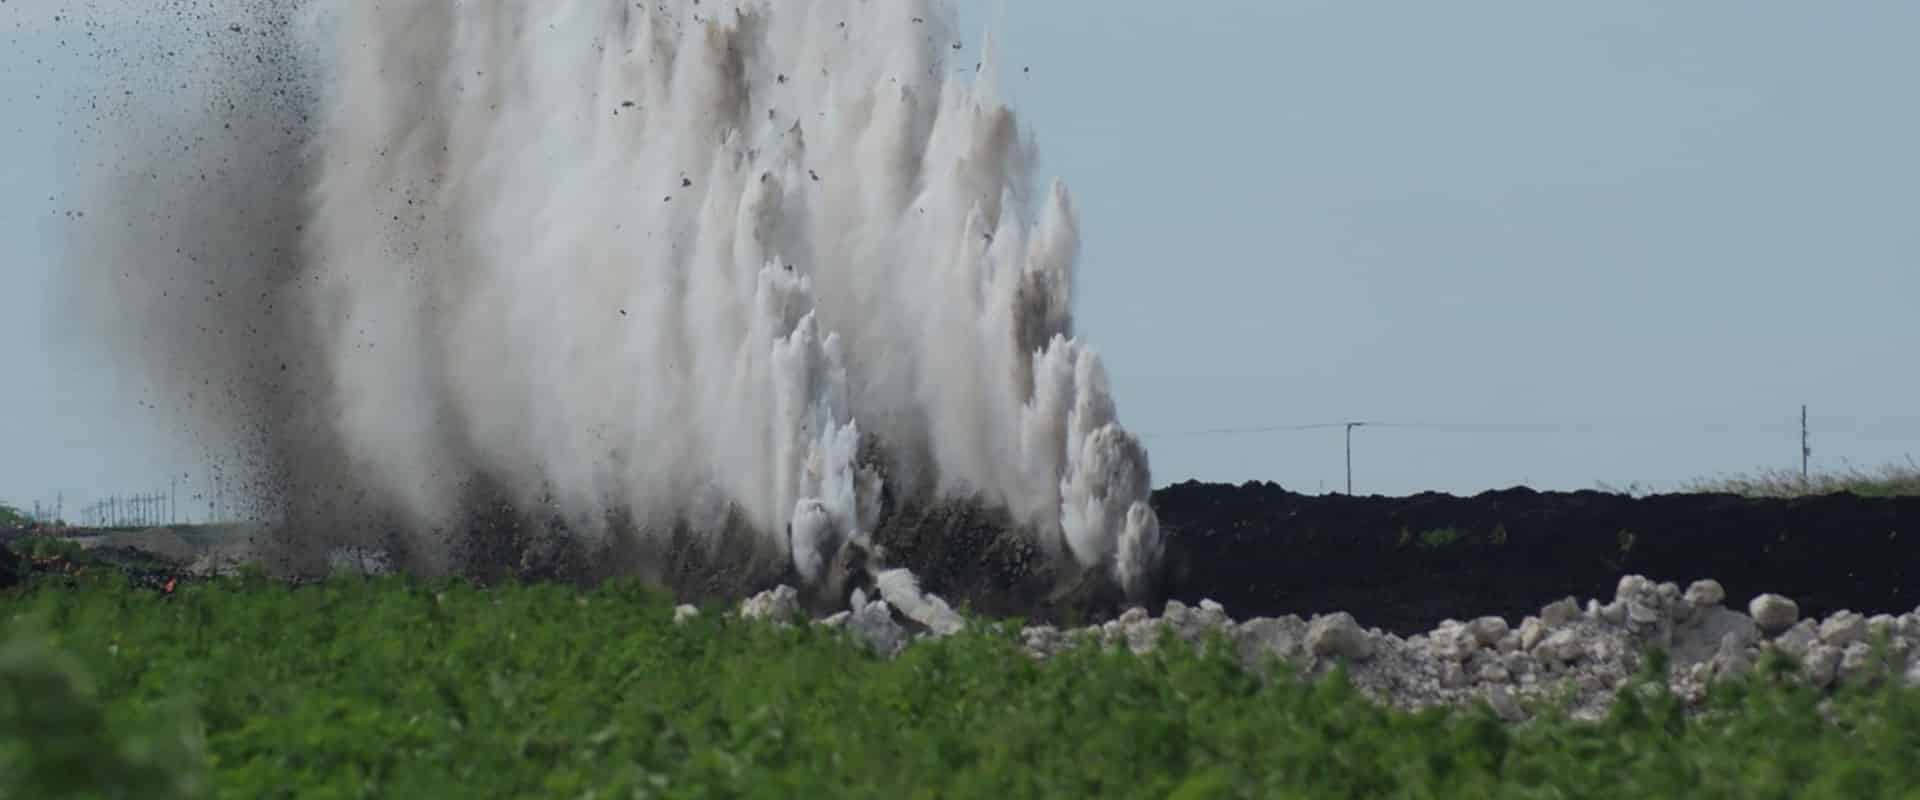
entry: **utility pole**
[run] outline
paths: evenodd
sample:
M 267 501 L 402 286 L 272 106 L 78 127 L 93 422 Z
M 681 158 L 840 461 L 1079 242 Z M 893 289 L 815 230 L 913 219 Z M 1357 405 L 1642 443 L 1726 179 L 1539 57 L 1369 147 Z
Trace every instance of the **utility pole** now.
M 1803 404 L 1801 411 L 1802 479 L 1803 489 L 1809 485 L 1810 479 L 1809 467 L 1810 453 L 1808 438 L 1807 405 Z
M 1354 428 L 1364 426 L 1366 422 L 1347 422 L 1346 427 L 1346 493 L 1350 498 L 1353 494 L 1352 483 L 1352 433 Z

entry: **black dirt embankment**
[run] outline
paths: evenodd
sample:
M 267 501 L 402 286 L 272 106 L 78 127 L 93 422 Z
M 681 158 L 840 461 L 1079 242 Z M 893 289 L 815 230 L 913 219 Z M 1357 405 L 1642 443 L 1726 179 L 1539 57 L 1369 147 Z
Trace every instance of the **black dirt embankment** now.
M 1692 494 L 1634 497 L 1596 492 L 1541 492 L 1520 488 L 1464 497 L 1430 493 L 1401 498 L 1300 495 L 1273 484 L 1224 485 L 1187 482 L 1155 492 L 1154 504 L 1168 538 L 1168 597 L 1190 603 L 1211 597 L 1237 617 L 1350 611 L 1364 624 L 1403 634 L 1428 631 L 1443 619 L 1498 614 L 1516 620 L 1561 597 L 1609 597 L 1623 573 L 1682 583 L 1709 576 L 1723 583 L 1731 606 L 1764 591 L 1795 598 L 1805 617 L 1846 609 L 1864 613 L 1913 611 L 1920 595 L 1920 498 L 1864 498 L 1847 494 L 1791 499 Z
M 17 538 L 0 531 L 0 590 L 18 584 L 29 568 L 24 559 L 10 549 L 10 545 L 13 538 Z
M 1187 482 L 1155 492 L 1154 503 L 1168 541 L 1163 593 L 1147 602 L 1156 612 L 1165 599 L 1219 601 L 1237 618 L 1346 611 L 1368 625 L 1404 635 L 1431 630 L 1442 619 L 1497 614 L 1514 621 L 1561 597 L 1610 597 L 1625 573 L 1681 583 L 1710 576 L 1726 587 L 1728 604 L 1742 606 L 1758 592 L 1783 593 L 1798 602 L 1803 616 L 1825 617 L 1842 608 L 1868 614 L 1912 612 L 1920 600 L 1920 498 L 1864 498 L 1843 494 L 1797 499 L 1763 499 L 1697 494 L 1634 497 L 1596 492 L 1537 492 L 1522 488 L 1462 497 L 1432 493 L 1397 498 L 1300 495 L 1271 484 L 1222 485 Z M 363 542 L 386 547 L 407 571 L 458 574 L 481 580 L 562 580 L 586 585 L 621 576 L 641 576 L 686 601 L 730 602 L 780 583 L 803 585 L 778 553 L 737 520 L 718 535 L 645 536 L 629 519 L 610 520 L 608 534 L 588 543 L 556 520 L 534 518 L 499 504 L 475 504 L 489 510 L 446 535 L 451 564 L 414 557 L 397 531 L 370 530 Z M 873 535 L 881 565 L 912 568 L 926 589 L 973 613 L 1065 624 L 1109 618 L 1128 605 L 1102 576 L 1050 560 L 1004 513 L 977 503 L 940 500 L 890 509 Z M 867 583 L 861 561 L 870 555 L 850 550 L 837 557 L 826 581 L 806 589 L 810 608 L 838 608 L 851 586 Z M 326 574 L 324 551 L 300 560 L 313 575 Z M 22 570 L 6 568 L 7 552 L 0 548 L 0 587 Z M 95 548 L 95 560 L 129 561 Z M 129 573 L 154 570 L 128 563 Z

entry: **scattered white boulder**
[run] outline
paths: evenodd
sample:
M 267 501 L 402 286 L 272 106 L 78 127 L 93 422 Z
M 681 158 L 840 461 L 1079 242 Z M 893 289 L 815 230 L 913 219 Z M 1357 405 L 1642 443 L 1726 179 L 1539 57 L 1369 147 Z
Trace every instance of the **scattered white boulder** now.
M 1532 655 L 1538 660 L 1549 664 L 1560 665 L 1578 659 L 1585 650 L 1585 645 L 1578 632 L 1571 630 L 1560 630 L 1551 634 L 1532 650 Z
M 1882 613 L 1868 618 L 1866 622 L 1869 636 L 1896 636 L 1899 631 L 1899 619 L 1893 615 Z
M 1329 656 L 1360 660 L 1368 659 L 1373 653 L 1371 641 L 1352 615 L 1346 612 L 1337 612 L 1332 614 L 1318 616 L 1310 623 L 1306 638 L 1307 649 L 1317 656 Z
M 696 606 L 688 604 L 682 604 L 675 607 L 673 615 L 673 622 L 677 625 L 682 625 L 687 623 L 698 617 L 700 613 Z
M 1530 616 L 1524 619 L 1519 630 L 1520 637 L 1519 649 L 1526 651 L 1531 651 L 1538 646 L 1540 642 L 1544 640 L 1549 632 L 1549 628 L 1542 618 Z
M 1048 658 L 1066 648 L 1065 635 L 1054 626 L 1024 626 L 1020 635 L 1028 655 L 1037 658 Z
M 1468 626 L 1452 620 L 1447 620 L 1428 635 L 1427 649 L 1431 656 L 1442 661 L 1461 662 L 1471 657 L 1480 648 L 1480 641 L 1472 629 Z
M 1205 628 L 1218 628 L 1230 625 L 1232 621 L 1221 604 L 1210 599 L 1202 599 L 1199 605 L 1199 610 L 1196 616 L 1199 623 Z
M 1857 641 L 1842 647 L 1842 656 L 1839 668 L 1839 679 L 1843 682 L 1852 682 L 1868 675 L 1872 664 L 1872 646 L 1864 641 Z
M 1570 622 L 1580 614 L 1580 608 L 1578 603 L 1573 597 L 1566 597 L 1542 608 L 1539 619 L 1542 623 L 1549 628 L 1559 627 Z
M 908 643 L 908 632 L 894 620 L 892 609 L 885 600 L 866 601 L 856 589 L 856 603 L 843 624 L 845 629 L 877 655 L 887 659 L 898 655 Z
M 1732 649 L 1744 651 L 1757 645 L 1761 639 L 1761 631 L 1747 615 L 1719 606 L 1713 606 L 1702 609 L 1698 608 L 1682 629 L 1675 632 L 1671 639 L 1670 654 L 1677 666 L 1690 666 L 1711 660 Z
M 1824 688 L 1832 685 L 1837 678 L 1843 652 L 1838 648 L 1823 644 L 1814 644 L 1808 650 L 1802 662 L 1803 673 L 1814 686 Z
M 1497 616 L 1483 616 L 1475 620 L 1468 625 L 1475 639 L 1480 646 L 1487 647 L 1494 647 L 1509 633 L 1509 625 L 1504 618 Z
M 1504 685 L 1494 684 L 1486 687 L 1485 697 L 1490 707 L 1498 717 L 1508 722 L 1521 722 L 1529 717 L 1508 687 Z
M 761 592 L 742 602 L 739 613 L 742 618 L 750 620 L 772 620 L 783 623 L 801 614 L 797 590 L 789 586 L 781 585 L 773 589 Z
M 1031 658 L 1046 659 L 1078 647 L 1119 648 L 1146 655 L 1167 641 L 1202 642 L 1213 632 L 1223 633 L 1240 663 L 1256 669 L 1275 659 L 1317 677 L 1343 662 L 1358 689 L 1394 706 L 1410 709 L 1483 700 L 1504 721 L 1529 719 L 1528 704 L 1570 701 L 1575 718 L 1598 720 L 1641 667 L 1641 657 L 1652 647 L 1668 652 L 1668 687 L 1685 702 L 1699 704 L 1713 682 L 1750 672 L 1768 650 L 1797 659 L 1802 681 L 1819 688 L 1889 677 L 1920 686 L 1920 612 L 1866 616 L 1846 610 L 1821 619 L 1800 619 L 1798 605 L 1784 596 L 1766 593 L 1753 599 L 1745 613 L 1725 607 L 1726 592 L 1718 582 L 1656 583 L 1641 576 L 1625 576 L 1611 601 L 1560 599 L 1512 626 L 1499 615 L 1444 621 L 1430 632 L 1405 638 L 1365 628 L 1347 612 L 1234 621 L 1222 605 L 1207 599 L 1194 606 L 1170 600 L 1158 617 L 1137 606 L 1102 624 L 1076 629 L 1034 624 L 1019 631 L 1020 648 Z M 965 630 L 964 619 L 902 570 L 900 574 L 876 573 L 875 598 L 855 589 L 846 609 L 815 623 L 848 631 L 850 638 L 883 657 L 893 658 L 917 640 L 950 636 Z M 799 613 L 798 593 L 785 586 L 757 594 L 741 604 L 740 617 L 781 623 Z M 1870 641 L 1885 636 L 1892 662 L 1882 663 Z M 674 611 L 676 624 L 692 619 L 698 609 L 684 605 Z
M 1813 647 L 1819 643 L 1818 627 L 1813 620 L 1806 620 L 1797 623 L 1777 634 L 1772 643 L 1774 648 L 1794 658 L 1805 658 Z
M 881 571 L 875 575 L 876 587 L 881 598 L 938 637 L 951 636 L 965 628 L 964 619 L 939 596 L 926 593 L 920 589 L 917 579 L 908 569 L 896 568 Z
M 1306 621 L 1297 616 L 1291 615 L 1281 618 L 1254 618 L 1238 626 L 1236 638 L 1238 654 L 1243 664 L 1260 664 L 1270 656 L 1285 662 L 1294 662 L 1308 653 L 1305 643 L 1309 627 Z
M 1689 585 L 1683 598 L 1690 604 L 1699 608 L 1706 608 L 1718 606 L 1725 601 L 1725 590 L 1718 581 L 1710 579 L 1696 580 Z
M 1749 614 L 1764 632 L 1773 634 L 1793 626 L 1799 619 L 1799 607 L 1793 600 L 1777 594 L 1766 593 L 1756 596 L 1749 604 Z
M 1843 648 L 1851 644 L 1864 641 L 1868 635 L 1867 621 L 1864 616 L 1849 610 L 1841 610 L 1819 625 L 1819 635 L 1822 642 L 1831 646 Z

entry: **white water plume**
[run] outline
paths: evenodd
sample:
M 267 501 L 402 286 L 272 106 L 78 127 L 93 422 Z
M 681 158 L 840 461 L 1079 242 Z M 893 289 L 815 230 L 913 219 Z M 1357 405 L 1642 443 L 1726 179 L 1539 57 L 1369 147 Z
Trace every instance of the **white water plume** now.
M 1071 303 L 1079 244 L 1078 217 L 1063 185 L 1035 186 L 1036 149 L 996 94 L 997 66 L 960 43 L 952 10 L 932 0 L 731 0 L 472 2 L 229 0 L 252 15 L 244 25 L 182 16 L 182 27 L 208 26 L 204 43 L 233 50 L 232 70 L 257 69 L 255 30 L 275 32 L 274 13 L 302 19 L 300 42 L 314 46 L 319 95 L 304 133 L 311 162 L 284 191 L 306 194 L 299 260 L 280 297 L 315 324 L 289 338 L 299 357 L 278 356 L 285 403 L 329 431 L 320 437 L 351 466 L 350 484 L 383 492 L 423 530 L 457 526 L 476 474 L 566 518 L 572 531 L 591 536 L 615 509 L 630 512 L 643 530 L 717 530 L 742 520 L 808 581 L 820 577 L 840 545 L 873 532 L 883 496 L 972 500 L 1007 509 L 1050 556 L 1103 572 L 1138 594 L 1162 554 L 1144 448 L 1120 427 L 1100 359 L 1072 336 Z M 176 154 L 133 133 L 131 152 L 163 163 Z M 228 252 L 253 255 L 263 234 L 235 231 Z M 158 199 L 127 214 L 172 219 Z M 193 156 L 231 170 L 223 150 Z M 279 184 L 258 179 L 239 202 Z M 123 248 L 156 250 L 151 236 Z
M 343 434 L 358 462 L 427 523 L 451 519 L 463 465 L 477 461 L 509 487 L 553 487 L 560 507 L 584 522 L 610 506 L 711 527 L 736 508 L 811 580 L 839 543 L 873 529 L 882 476 L 859 458 L 862 434 L 872 434 L 892 456 L 896 489 L 982 499 L 1008 508 L 1053 551 L 1108 570 L 1131 590 L 1157 565 L 1160 549 L 1144 450 L 1120 426 L 1098 357 L 1070 337 L 1070 299 L 1078 251 L 1077 217 L 1063 185 L 1032 191 L 1033 149 L 995 94 L 991 53 L 970 80 L 956 78 L 951 11 L 930 2 L 627 2 L 571 0 L 539 3 L 351 3 L 327 20 L 336 44 L 318 139 L 321 166 L 308 245 L 330 295 L 324 309 Z

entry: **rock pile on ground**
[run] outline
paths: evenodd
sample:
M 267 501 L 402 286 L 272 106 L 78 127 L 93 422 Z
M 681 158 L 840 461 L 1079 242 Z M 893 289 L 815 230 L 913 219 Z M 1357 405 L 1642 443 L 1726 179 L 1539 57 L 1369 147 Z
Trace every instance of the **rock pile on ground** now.
M 877 596 L 870 599 L 864 589 L 855 589 L 850 597 L 849 608 L 818 620 L 814 624 L 843 629 L 882 657 L 892 657 L 903 651 L 913 638 L 950 636 L 965 629 L 964 619 L 937 596 L 921 592 L 911 573 L 899 569 L 880 572 L 876 581 Z M 765 620 L 784 625 L 801 614 L 798 590 L 782 585 L 744 600 L 739 609 L 740 617 L 751 620 Z M 675 622 L 683 623 L 698 615 L 697 608 L 684 605 L 675 609 Z
M 1305 619 L 1295 615 L 1234 620 L 1220 604 L 1168 602 L 1159 617 L 1137 607 L 1104 624 L 1078 628 L 1027 626 L 1019 634 L 1030 657 L 1045 658 L 1082 646 L 1124 647 L 1142 655 L 1158 646 L 1164 636 L 1198 644 L 1218 633 L 1247 667 L 1263 667 L 1276 660 L 1315 677 L 1344 664 L 1354 685 L 1373 698 L 1406 709 L 1485 702 L 1507 721 L 1522 722 L 1546 707 L 1566 707 L 1576 718 L 1599 719 L 1654 649 L 1668 654 L 1668 685 L 1677 697 L 1698 705 L 1715 681 L 1752 670 L 1770 649 L 1794 658 L 1806 683 L 1824 689 L 1889 675 L 1920 685 L 1920 611 L 1869 616 L 1841 610 L 1822 620 L 1802 619 L 1792 600 L 1776 595 L 1757 596 L 1744 612 L 1725 607 L 1725 590 L 1714 580 L 1699 580 L 1684 588 L 1631 574 L 1620 579 L 1611 601 L 1561 599 L 1514 623 L 1497 616 L 1444 621 L 1430 632 L 1404 637 L 1366 627 L 1345 611 Z M 957 624 L 928 625 L 898 613 L 898 604 L 856 592 L 850 608 L 814 623 L 843 628 L 881 656 L 894 656 L 918 639 L 949 635 L 961 629 Z M 790 619 L 799 613 L 793 589 L 781 587 L 743 602 L 741 617 Z M 1874 642 L 1886 641 L 1885 662 L 1877 659 Z

